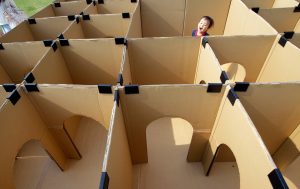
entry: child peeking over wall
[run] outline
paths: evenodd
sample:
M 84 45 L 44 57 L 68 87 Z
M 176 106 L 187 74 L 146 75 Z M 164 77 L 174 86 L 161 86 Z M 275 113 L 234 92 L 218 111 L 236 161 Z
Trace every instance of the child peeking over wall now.
M 198 24 L 198 28 L 192 31 L 192 36 L 205 36 L 210 35 L 206 32 L 214 25 L 214 21 L 211 17 L 207 16 L 203 16 L 200 20 Z

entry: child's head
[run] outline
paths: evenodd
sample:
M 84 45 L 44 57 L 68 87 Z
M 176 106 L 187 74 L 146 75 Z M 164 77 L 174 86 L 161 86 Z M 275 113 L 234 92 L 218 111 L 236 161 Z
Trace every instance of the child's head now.
M 200 20 L 198 24 L 198 31 L 202 33 L 206 33 L 209 28 L 210 28 L 214 25 L 214 21 L 211 17 L 207 16 L 203 16 Z

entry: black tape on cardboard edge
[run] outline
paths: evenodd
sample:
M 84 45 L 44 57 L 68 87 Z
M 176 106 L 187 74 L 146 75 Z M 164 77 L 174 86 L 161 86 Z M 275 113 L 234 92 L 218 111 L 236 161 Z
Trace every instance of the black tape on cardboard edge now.
M 300 12 L 300 2 L 299 5 L 294 8 L 293 12 Z
M 126 45 L 127 43 L 127 42 L 125 38 L 115 38 L 115 44 L 118 45 L 123 45 L 121 44 Z
M 290 31 L 288 32 L 284 32 L 284 35 L 283 36 L 287 39 L 292 39 L 294 35 L 294 31 Z
M 69 41 L 66 39 L 60 39 L 59 41 L 61 46 L 69 46 Z
M 76 16 L 75 18 L 75 15 L 68 15 L 68 20 L 71 21 L 75 20 Z
M 57 49 L 57 46 L 56 41 L 53 41 L 52 45 L 51 43 L 51 46 L 54 51 L 54 53 Z
M 87 15 L 82 14 L 82 19 L 85 20 L 90 20 L 90 15 L 87 14 Z
M 104 0 L 98 0 L 98 4 L 104 4 Z
M 26 82 L 25 87 L 28 92 L 39 92 L 39 90 L 37 84 L 38 83 L 27 83 Z
M 119 102 L 120 98 L 119 94 L 119 90 L 115 90 L 114 97 L 114 101 L 118 102 L 117 103 L 117 106 L 119 106 Z
M 224 71 L 222 71 L 220 77 L 220 79 L 221 81 L 224 85 L 226 81 L 230 79 L 229 78 L 226 72 Z
M 241 92 L 246 92 L 249 86 L 249 82 L 236 82 L 235 86 L 234 87 L 234 91 Z
M 28 21 L 29 24 L 36 24 L 36 20 L 33 18 L 29 18 Z
M 214 163 L 219 150 L 220 146 L 218 146 L 215 153 L 214 154 L 209 166 L 209 167 L 206 173 L 206 176 L 209 176 L 209 174 L 212 168 Z
M 286 38 L 282 36 L 279 40 L 278 42 L 282 47 L 286 47 L 285 46 L 287 42 L 287 39 Z
M 222 86 L 222 83 L 208 83 L 208 85 L 207 92 L 210 93 L 217 93 L 221 92 L 223 84 Z
M 287 189 L 289 188 L 286 183 L 286 182 L 283 177 L 279 169 L 274 169 L 273 171 L 268 174 L 268 177 L 273 187 L 273 188 L 278 189 Z
M 109 177 L 107 173 L 108 172 L 102 172 L 101 176 L 100 185 L 99 189 L 108 189 L 109 183 Z
M 122 87 L 123 85 L 123 77 L 121 73 L 119 73 L 118 76 L 117 83 L 121 85 Z
M 139 86 L 137 85 L 126 85 L 124 89 L 125 89 L 125 94 L 139 94 Z
M 99 93 L 104 94 L 112 94 L 112 85 L 106 84 L 99 84 L 98 87 Z
M 207 43 L 208 43 L 208 38 L 206 37 L 202 37 L 202 43 L 201 43 L 204 48 L 205 48 Z
M 129 12 L 125 12 L 123 13 L 122 14 L 122 18 L 126 19 L 130 18 L 130 13 Z
M 260 9 L 259 7 L 254 7 L 250 9 L 252 10 L 252 11 L 256 13 L 258 13 Z
M 56 7 L 61 7 L 61 6 L 60 2 L 55 2 L 54 5 Z
M 35 78 L 33 74 L 31 73 L 33 72 L 29 72 L 24 78 L 24 80 L 28 83 L 33 83 L 35 80 Z
M 60 39 L 65 39 L 62 33 L 58 35 L 57 38 Z
M 131 3 L 137 3 L 137 0 L 131 0 Z
M 0 50 L 4 50 L 4 47 L 2 43 L 0 43 Z
M 88 4 L 90 4 L 94 1 L 90 0 L 86 0 L 87 5 Z
M 237 98 L 238 99 L 239 99 L 238 95 L 235 93 L 233 89 L 230 89 L 228 93 L 227 97 L 231 103 L 232 105 L 233 107 Z
M 43 43 L 45 47 L 51 47 L 51 46 L 53 42 L 53 40 L 49 39 L 45 40 L 43 40 Z
M 10 101 L 14 106 L 16 104 L 21 97 L 16 88 L 7 98 L 9 101 L 10 99 Z
M 16 85 L 14 84 L 4 84 L 2 85 L 5 91 L 7 92 L 11 92 L 16 89 Z

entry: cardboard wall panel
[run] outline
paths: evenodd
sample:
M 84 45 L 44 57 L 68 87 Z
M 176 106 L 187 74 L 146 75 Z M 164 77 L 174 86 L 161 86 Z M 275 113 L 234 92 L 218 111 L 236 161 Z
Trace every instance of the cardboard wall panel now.
M 268 174 L 276 168 L 269 154 L 253 124 L 238 99 L 233 106 L 228 99 L 225 99 L 220 108 L 217 119 L 215 123 L 203 161 L 205 169 L 207 171 L 211 161 L 211 154 L 215 154 L 217 147 L 222 144 L 227 145 L 234 155 L 238 165 L 240 178 L 240 188 L 272 188 L 271 182 L 269 181 Z M 249 157 L 253 157 L 250 160 Z M 239 127 L 235 126 L 239 125 Z
M 287 42 L 285 46 L 283 47 L 279 44 L 276 41 L 278 41 L 280 37 L 281 36 L 277 36 L 276 40 L 274 43 L 274 47 L 272 49 L 259 76 L 257 80 L 257 82 L 267 82 L 278 81 L 283 82 L 294 81 L 298 81 L 299 79 L 299 75 L 297 70 L 299 65 L 297 63 L 300 57 L 300 49 L 295 46 L 288 42 Z M 287 60 L 287 57 L 289 61 L 285 61 Z
M 49 47 L 45 47 L 43 43 L 41 42 L 32 42 L 28 43 L 11 43 L 3 44 L 5 50 L 0 51 L 1 66 L 6 72 L 14 83 L 21 83 L 23 80 L 24 76 L 32 70 L 39 62 L 50 49 Z M 9 79 L 8 81 L 5 82 L 9 82 Z M 3 76 L 2 73 L 1 76 Z
M 273 5 L 275 0 L 242 0 L 242 2 L 250 8 L 256 7 L 263 8 L 272 8 Z
M 239 64 L 245 68 L 246 72 L 246 76 L 244 81 L 251 82 L 255 82 L 266 60 L 274 42 L 276 40 L 276 36 L 238 36 L 234 37 L 209 37 L 209 44 L 211 47 L 221 65 L 221 66 L 228 63 L 234 63 Z
M 158 118 L 167 117 L 178 117 L 187 120 L 194 127 L 194 132 L 205 129 L 209 130 L 212 129 L 212 125 L 221 100 L 223 96 L 223 90 L 219 93 L 207 93 L 207 86 L 196 86 L 184 85 L 172 86 L 167 85 L 163 86 L 139 86 L 139 94 L 128 95 L 124 94 L 124 88 L 121 89 L 120 94 L 123 113 L 130 147 L 132 160 L 134 164 L 139 163 L 147 163 L 146 132 L 147 125 Z M 188 96 L 190 98 L 181 98 L 184 96 Z M 180 108 L 175 108 L 179 106 Z
M 99 40 L 69 40 L 70 46 L 62 46 L 61 49 L 63 56 L 71 75 L 73 82 L 77 84 L 115 84 L 117 80 L 118 74 L 120 70 L 122 61 L 122 54 L 124 45 L 116 45 L 114 39 L 103 39 Z
M 273 6 L 273 8 L 277 8 L 288 7 L 294 7 L 298 5 L 300 3 L 295 0 L 275 0 Z
M 94 14 L 98 14 L 98 10 L 97 7 L 96 7 L 92 4 L 91 4 L 85 8 L 86 9 L 82 11 L 84 12 L 82 13 L 92 15 Z
M 191 36 L 192 34 L 193 29 L 197 29 L 198 23 L 203 16 L 209 16 L 213 18 L 215 23 L 215 26 L 210 29 L 209 29 L 208 33 L 211 35 L 223 35 L 226 22 L 231 2 L 231 0 L 220 1 L 216 0 L 200 0 L 202 1 L 196 0 L 187 0 L 186 2 L 185 15 L 184 27 L 184 31 L 183 35 L 186 36 Z
M 8 83 L 12 83 L 12 81 L 8 74 L 7 73 L 4 69 L 2 65 L 0 65 L 0 83 L 3 84 Z
M 191 84 L 194 82 L 195 70 L 196 70 L 198 54 L 200 45 L 200 38 L 194 38 L 190 37 L 182 38 L 177 37 L 175 38 L 157 38 L 131 39 L 128 40 L 129 61 L 131 70 L 132 78 L 133 83 L 138 84 Z
M 51 4 L 47 6 L 42 9 L 30 17 L 33 18 L 41 18 L 48 17 L 52 17 L 56 16 L 54 9 Z
M 88 5 L 87 5 L 86 1 L 72 1 L 70 2 L 66 2 L 60 3 L 61 7 L 55 7 L 53 4 L 52 6 L 54 10 L 56 16 L 63 16 L 74 15 L 78 15 L 84 10 L 85 10 Z
M 5 102 L 6 98 L 9 94 L 10 93 L 7 93 L 4 89 L 2 85 L 0 85 L 0 108 L 4 102 Z
M 142 25 L 143 37 L 159 37 L 178 36 L 182 36 L 183 34 L 184 15 L 185 11 L 185 1 L 179 0 L 167 0 L 163 1 L 149 0 L 142 0 L 141 3 L 141 9 Z
M 292 38 L 291 40 L 290 38 L 290 41 L 291 43 L 299 48 L 300 48 L 300 33 L 295 33 Z
M 141 16 L 141 12 L 140 3 L 139 3 L 136 8 L 133 14 L 132 15 L 131 23 L 130 23 L 128 32 L 126 36 L 128 38 L 140 38 L 142 37 L 142 33 Z
M 290 8 L 284 8 L 264 9 L 260 9 L 258 14 L 261 16 L 269 23 L 280 33 L 282 33 L 288 31 L 294 31 L 294 29 L 300 17 L 300 13 L 298 12 L 294 12 L 294 7 Z
M 0 41 L 3 43 L 19 42 L 34 41 L 35 39 L 29 25 L 27 21 L 24 21 L 21 23 L 9 32 L 0 38 Z
M 97 4 L 98 14 L 112 14 L 126 12 L 133 13 L 138 5 L 139 1 L 135 2 L 131 2 L 130 0 L 104 0 L 104 4 Z
M 205 49 L 202 45 L 199 50 L 197 68 L 194 83 L 195 84 L 214 83 L 221 83 L 220 78 L 221 72 L 222 72 L 219 61 L 217 59 L 214 53 L 209 44 L 206 44 Z
M 67 39 L 84 39 L 86 38 L 82 27 L 82 23 L 73 22 L 63 33 L 64 38 Z
M 121 71 L 123 79 L 124 85 L 128 85 L 133 83 L 132 81 L 131 70 L 129 62 L 129 57 L 127 49 L 123 57 L 123 60 L 122 71 Z
M 298 33 L 300 32 L 300 18 L 295 26 L 294 30 L 297 34 Z
M 120 188 L 129 189 L 133 189 L 133 167 L 130 154 L 130 150 L 127 137 L 125 125 L 121 107 L 116 107 L 114 114 L 115 114 L 113 122 L 111 126 L 112 130 L 111 142 L 107 165 L 107 172 L 110 178 L 109 183 L 109 188 L 116 189 Z

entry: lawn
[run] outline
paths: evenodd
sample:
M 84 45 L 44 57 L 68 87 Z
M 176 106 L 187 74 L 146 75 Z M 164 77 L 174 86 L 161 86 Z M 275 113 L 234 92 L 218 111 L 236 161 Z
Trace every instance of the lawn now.
M 28 16 L 30 16 L 37 12 L 42 8 L 53 2 L 55 0 L 14 0 L 18 7 L 19 8 L 25 11 Z

